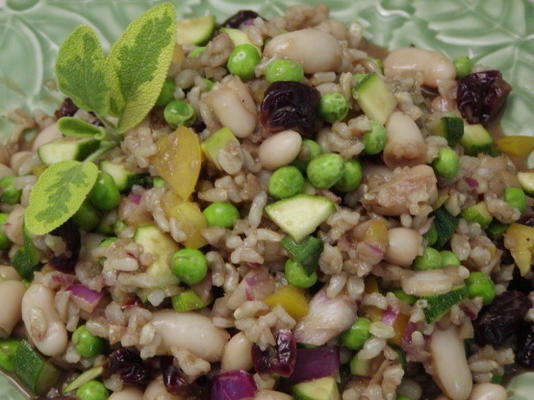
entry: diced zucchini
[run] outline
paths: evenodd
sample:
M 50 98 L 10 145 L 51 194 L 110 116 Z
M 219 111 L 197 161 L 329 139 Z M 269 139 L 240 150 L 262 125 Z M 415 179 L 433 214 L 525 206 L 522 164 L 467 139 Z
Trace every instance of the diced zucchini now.
M 471 125 L 466 124 L 464 127 L 464 133 L 460 141 L 460 142 L 464 148 L 465 153 L 469 155 L 475 155 L 479 153 L 486 153 L 491 151 L 493 143 L 493 139 L 489 132 L 485 129 L 483 125 L 479 124 Z
M 154 225 L 146 225 L 137 228 L 134 237 L 135 242 L 143 246 L 143 250 L 150 252 L 155 259 L 145 272 L 155 279 L 157 287 L 162 287 L 179 283 L 178 279 L 173 273 L 169 264 L 169 260 L 172 254 L 179 248 L 172 238 L 162 232 Z
M 352 375 L 363 376 L 370 376 L 370 360 L 366 360 L 360 359 L 358 358 L 357 354 L 355 354 L 350 362 L 350 370 Z
M 466 221 L 473 222 L 477 222 L 484 230 L 490 224 L 493 218 L 491 214 L 490 214 L 484 201 L 478 203 L 463 210 L 461 215 Z
M 204 16 L 202 17 L 182 20 L 177 22 L 177 31 L 176 40 L 179 45 L 188 44 L 199 45 L 209 40 L 215 28 L 216 20 L 214 16 Z
M 450 310 L 452 306 L 461 302 L 468 297 L 468 292 L 465 286 L 463 286 L 452 290 L 449 292 L 444 294 L 429 296 L 422 296 L 421 299 L 427 300 L 427 307 L 425 307 L 424 312 L 427 322 L 432 323 L 438 320 L 446 313 Z
M 23 247 L 20 247 L 15 253 L 11 261 L 13 267 L 23 279 L 30 281 L 33 279 L 33 275 L 35 271 L 40 269 L 41 266 L 40 261 L 40 253 L 36 246 L 33 243 L 31 235 L 24 225 L 23 231 L 24 243 Z
M 304 382 L 294 385 L 292 389 L 295 396 L 298 400 L 340 400 L 340 395 L 337 383 L 334 377 L 329 376 Z
M 509 224 L 504 224 L 497 220 L 492 220 L 492 222 L 491 222 L 486 230 L 487 235 L 491 238 L 491 239 L 496 241 L 501 239 L 502 238 L 504 233 L 508 228 Z
M 450 239 L 454 233 L 459 222 L 457 218 L 448 213 L 444 208 L 438 208 L 434 213 L 434 221 L 433 223 L 437 231 L 437 239 L 434 245 L 435 248 L 439 249 L 443 248 Z
M 100 143 L 98 140 L 91 138 L 72 138 L 60 138 L 39 147 L 37 151 L 39 158 L 43 164 L 48 166 L 61 161 L 74 160 L 82 161 L 99 147 Z
M 238 140 L 234 135 L 230 129 L 226 128 L 222 128 L 216 132 L 211 135 L 201 143 L 201 148 L 203 152 L 207 159 L 215 165 L 218 169 L 222 169 L 219 162 L 219 155 L 221 150 L 233 148 L 239 148 L 240 144 Z
M 435 120 L 431 122 L 428 126 L 429 131 L 434 135 L 445 137 L 447 139 L 449 146 L 455 146 L 462 138 L 464 134 L 464 124 L 463 119 L 459 117 L 449 116 L 445 116 Z
M 522 188 L 526 194 L 530 196 L 534 196 L 534 172 L 521 172 L 517 173 L 517 178 Z
M 309 274 L 313 273 L 318 264 L 318 260 L 323 250 L 324 245 L 321 240 L 313 236 L 308 236 L 300 242 L 295 242 L 290 236 L 286 236 L 282 239 L 281 243 L 291 257 L 303 265 L 305 270 Z
M 398 103 L 391 90 L 383 79 L 377 73 L 371 73 L 361 78 L 359 83 L 353 91 L 353 95 L 357 102 L 368 118 L 377 122 L 382 125 L 384 125 Z
M 247 44 L 254 45 L 245 32 L 239 29 L 222 27 L 220 30 L 228 35 L 235 46 L 237 46 L 243 44 Z
M 144 173 L 138 173 L 132 172 L 128 170 L 122 165 L 105 160 L 101 162 L 100 167 L 103 172 L 106 172 L 112 176 L 119 190 L 122 192 L 130 190 L 134 184 L 140 184 L 144 182 L 148 175 Z
M 265 211 L 272 221 L 276 223 L 283 231 L 292 236 L 294 240 L 299 241 L 310 234 L 336 210 L 335 204 L 327 197 L 301 194 L 296 196 L 273 203 L 265 207 Z
M 69 383 L 64 389 L 64 393 L 68 393 L 74 391 L 84 384 L 101 376 L 103 372 L 103 366 L 97 366 L 99 367 L 94 367 L 86 371 L 85 371 Z
M 58 380 L 60 376 L 59 370 L 50 363 L 44 360 L 31 346 L 27 341 L 22 340 L 15 354 L 13 361 L 14 371 L 17 377 L 34 393 L 38 395 L 44 395 Z

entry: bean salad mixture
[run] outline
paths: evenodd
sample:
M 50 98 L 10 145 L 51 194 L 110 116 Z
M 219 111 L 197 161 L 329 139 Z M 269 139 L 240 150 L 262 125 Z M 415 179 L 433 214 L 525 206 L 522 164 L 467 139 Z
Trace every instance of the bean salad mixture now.
M 15 131 L 0 149 L 0 369 L 19 381 L 35 398 L 93 400 L 287 400 L 506 400 L 508 378 L 521 370 L 534 369 L 534 200 L 534 174 L 521 163 L 534 148 L 534 137 L 492 135 L 512 88 L 499 72 L 464 57 L 452 60 L 434 51 L 413 47 L 380 52 L 363 38 L 362 26 L 355 22 L 347 26 L 330 17 L 327 7 L 295 6 L 269 21 L 253 11 L 241 10 L 219 25 L 212 16 L 177 21 L 175 8 L 167 3 L 152 8 L 130 24 L 106 55 L 95 33 L 87 26 L 78 27 L 60 47 L 56 63 L 57 86 L 65 100 L 53 115 L 15 110 L 10 115 Z

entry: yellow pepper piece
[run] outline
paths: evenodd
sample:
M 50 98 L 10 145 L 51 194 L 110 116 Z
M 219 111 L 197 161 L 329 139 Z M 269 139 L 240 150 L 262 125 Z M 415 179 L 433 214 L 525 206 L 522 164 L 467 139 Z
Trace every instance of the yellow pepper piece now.
M 201 151 L 199 137 L 192 129 L 185 127 L 179 127 L 175 132 L 161 138 L 157 144 L 158 150 L 157 154 L 152 161 L 157 173 L 163 178 L 175 194 L 177 194 L 182 200 L 187 200 L 194 191 L 199 177 L 201 166 Z
M 496 140 L 496 144 L 499 149 L 506 154 L 510 156 L 517 157 L 527 157 L 534 149 L 534 137 L 526 136 L 506 136 L 500 138 Z
M 376 322 L 381 320 L 383 311 L 379 308 L 375 306 L 366 305 L 361 307 L 363 314 L 372 321 Z M 379 293 L 380 292 L 377 279 L 373 276 L 368 276 L 365 280 L 365 294 L 375 293 Z
M 395 334 L 395 336 L 387 340 L 391 344 L 393 344 L 399 346 L 401 345 L 403 335 L 407 325 L 409 321 L 409 316 L 403 314 L 399 314 L 401 315 L 398 315 L 394 322 L 393 327 Z
M 522 276 L 524 276 L 530 271 L 532 263 L 532 252 L 534 248 L 534 228 L 524 225 L 516 223 L 512 223 L 508 228 L 504 234 L 504 245 L 510 252 Z
M 373 243 L 377 245 L 382 249 L 386 249 L 388 242 L 388 233 L 387 226 L 385 221 L 381 219 L 374 219 L 369 222 L 369 226 L 366 231 L 364 235 L 364 240 L 367 242 Z
M 207 224 L 205 218 L 200 209 L 197 203 L 186 201 L 182 201 L 177 195 L 170 191 L 165 193 L 162 199 L 162 207 L 169 218 L 174 218 L 179 224 L 181 230 L 188 236 L 184 244 L 188 248 L 193 248 L 197 249 L 207 244 L 207 242 L 202 235 L 202 229 L 206 228 Z
M 284 286 L 279 289 L 267 297 L 264 302 L 271 307 L 274 307 L 278 305 L 282 306 L 290 316 L 297 320 L 307 315 L 309 310 L 308 301 L 303 291 L 291 286 Z

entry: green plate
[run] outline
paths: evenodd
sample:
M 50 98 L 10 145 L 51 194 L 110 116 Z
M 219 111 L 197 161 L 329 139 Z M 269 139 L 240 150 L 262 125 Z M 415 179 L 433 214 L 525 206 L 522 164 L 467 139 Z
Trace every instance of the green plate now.
M 467 55 L 489 67 L 501 70 L 513 87 L 502 121 L 503 130 L 510 135 L 534 135 L 534 1 L 530 0 L 300 0 L 302 4 L 326 4 L 332 9 L 332 16 L 347 23 L 356 20 L 363 24 L 367 37 L 376 44 L 389 48 L 396 48 L 412 45 L 437 50 L 452 58 Z M 62 97 L 54 88 L 53 67 L 58 46 L 75 27 L 81 24 L 89 24 L 97 31 L 105 45 L 109 46 L 132 19 L 151 6 L 163 2 L 159 0 L 0 0 L 0 137 L 5 138 L 10 130 L 5 116 L 7 111 L 16 108 L 54 110 Z M 254 9 L 266 18 L 281 13 L 287 6 L 300 3 L 295 0 L 261 0 L 254 4 L 249 0 L 172 0 L 181 16 L 186 17 L 213 14 L 220 21 L 240 9 Z M 20 400 L 5 388 L 5 382 L 0 378 L 0 399 L 5 400 Z M 521 386 L 531 394 L 526 397 L 517 388 L 516 400 L 534 399 L 533 388 Z M 523 378 L 534 386 L 534 373 Z

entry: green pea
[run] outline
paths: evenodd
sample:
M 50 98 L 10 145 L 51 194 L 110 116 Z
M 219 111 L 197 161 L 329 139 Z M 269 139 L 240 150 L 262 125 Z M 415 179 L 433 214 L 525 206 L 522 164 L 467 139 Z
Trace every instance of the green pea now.
M 176 87 L 174 80 L 170 78 L 166 78 L 163 85 L 159 96 L 156 102 L 157 107 L 158 106 L 164 106 L 174 99 L 174 94 Z
M 469 276 L 465 281 L 470 298 L 481 297 L 486 305 L 491 303 L 495 297 L 496 293 L 495 286 L 489 275 L 481 272 L 472 272 Z
M 457 153 L 452 149 L 448 147 L 444 147 L 439 150 L 438 157 L 434 160 L 432 164 L 434 169 L 437 174 L 445 178 L 449 179 L 454 177 L 457 173 L 459 169 L 459 158 Z
M 352 350 L 357 351 L 361 349 L 366 341 L 371 337 L 370 328 L 371 322 L 369 319 L 362 317 L 358 317 L 351 327 L 346 331 L 342 334 L 341 339 L 344 346 Z
M 411 305 L 415 304 L 415 303 L 417 299 L 415 296 L 411 295 L 408 294 L 401 289 L 400 289 L 392 291 L 394 294 L 398 299 L 411 306 Z
M 410 397 L 402 395 L 400 395 L 396 397 L 396 400 L 413 400 Z
M 202 78 L 203 83 L 204 81 L 205 87 L 205 91 L 210 91 L 212 90 L 214 86 L 214 82 L 211 80 L 206 78 Z
M 496 241 L 501 239 L 503 236 L 504 232 L 508 229 L 509 225 L 508 224 L 504 224 L 497 220 L 492 220 L 492 221 L 486 229 L 486 233 L 491 239 Z
M 348 160 L 345 164 L 344 172 L 342 178 L 336 183 L 334 187 L 338 190 L 342 192 L 350 192 L 354 190 L 359 187 L 363 178 L 363 169 L 359 161 L 355 160 Z
M 10 248 L 12 243 L 10 239 L 7 236 L 4 231 L 4 226 L 8 219 L 9 215 L 5 213 L 0 213 L 0 250 L 6 250 Z
M 414 261 L 413 268 L 420 271 L 425 270 L 429 270 L 442 268 L 443 265 L 441 255 L 439 251 L 435 249 L 430 247 L 425 247 L 424 251 L 422 256 L 417 256 Z
M 22 193 L 22 189 L 17 188 L 14 186 L 14 182 L 15 176 L 7 176 L 0 179 L 0 190 L 1 188 L 0 202 L 12 205 L 19 204 Z
M 179 126 L 190 126 L 195 122 L 196 118 L 196 114 L 195 110 L 191 104 L 184 100 L 180 99 L 169 102 L 165 107 L 164 112 L 164 119 L 171 127 L 175 128 Z
M 297 261 L 292 259 L 288 259 L 285 264 L 284 270 L 285 276 L 289 284 L 298 288 L 307 289 L 314 285 L 317 281 L 317 275 L 315 271 L 312 274 L 308 275 L 302 264 Z
M 460 261 L 456 255 L 451 251 L 445 250 L 444 250 L 440 252 L 442 264 L 444 266 L 460 266 Z
M 103 339 L 99 337 L 95 336 L 88 331 L 86 325 L 81 325 L 73 332 L 72 337 L 72 341 L 74 346 L 78 352 L 82 357 L 94 357 L 104 352 L 105 343 Z
M 113 235 L 114 233 L 114 225 L 117 219 L 117 214 L 115 210 L 113 210 L 102 217 L 99 224 L 98 225 L 98 232 L 103 234 L 106 235 Z
M 340 155 L 332 153 L 326 153 L 328 154 L 323 154 L 311 160 L 308 165 L 307 170 L 307 175 L 309 180 L 316 188 L 323 189 L 328 189 L 337 183 L 343 176 L 345 167 L 345 163 L 343 159 Z
M 276 170 L 271 176 L 268 183 L 268 191 L 271 196 L 280 199 L 291 197 L 302 192 L 305 181 L 304 177 L 300 171 L 294 166 L 285 166 Z
M 370 131 L 364 133 L 362 137 L 362 142 L 364 145 L 364 149 L 367 154 L 374 155 L 380 153 L 383 149 L 385 145 L 386 141 L 386 132 L 385 127 L 378 123 L 374 121 L 370 121 L 371 129 Z
M 186 312 L 195 310 L 200 309 L 206 306 L 205 302 L 192 290 L 190 289 L 176 295 L 171 298 L 173 309 L 177 312 Z
M 207 47 L 198 47 L 194 49 L 188 54 L 189 59 L 190 58 L 197 58 L 201 56 L 207 49 Z
M 110 245 L 118 239 L 117 237 L 110 237 L 101 241 L 98 246 L 101 247 L 106 247 Z
M 215 202 L 210 205 L 203 210 L 203 213 L 209 226 L 215 226 L 229 228 L 234 226 L 236 222 L 239 217 L 239 210 L 235 206 L 230 203 L 226 202 Z
M 426 241 L 427 246 L 432 246 L 437 242 L 438 238 L 438 232 L 436 227 L 433 223 L 429 229 L 424 235 L 423 233 L 423 237 Z
M 287 59 L 282 60 L 276 60 L 270 63 L 267 67 L 265 73 L 265 78 L 268 83 L 272 83 L 278 81 L 292 81 L 301 82 L 304 78 L 304 73 L 303 68 L 301 64 L 295 61 Z
M 471 71 L 474 65 L 473 61 L 468 57 L 467 56 L 463 56 L 455 59 L 453 61 L 456 71 L 456 77 L 458 78 L 462 78 L 471 73 Z
M 158 176 L 155 176 L 153 179 L 153 187 L 157 188 L 161 188 L 166 186 L 166 183 L 164 179 Z
M 187 248 L 176 251 L 173 255 L 171 260 L 172 270 L 175 275 L 182 281 L 189 285 L 194 285 L 202 281 L 206 276 L 208 268 L 206 256 L 199 250 Z
M 257 48 L 250 44 L 241 44 L 234 47 L 229 56 L 227 63 L 227 68 L 231 74 L 238 76 L 244 80 L 249 80 L 255 77 L 255 68 L 259 63 L 261 59 L 261 56 Z
M 322 152 L 320 145 L 316 141 L 309 139 L 305 139 L 302 143 L 301 150 L 295 161 L 294 159 L 293 165 L 299 169 L 303 173 L 305 173 L 310 160 L 319 156 Z
M 519 188 L 513 187 L 509 187 L 505 189 L 504 200 L 511 206 L 518 209 L 521 213 L 525 212 L 526 208 L 526 196 L 523 190 Z
M 17 350 L 19 346 L 20 342 L 19 340 L 12 339 L 0 340 L 0 369 L 10 372 L 14 371 L 13 359 Z
M 104 211 L 108 211 L 118 206 L 121 200 L 121 195 L 113 177 L 108 172 L 99 172 L 97 180 L 89 194 L 89 198 L 92 204 L 98 209 Z
M 114 223 L 113 228 L 113 233 L 118 236 L 119 236 L 122 231 L 128 226 L 126 222 L 122 220 L 118 220 Z
M 76 394 L 79 400 L 107 400 L 109 397 L 109 393 L 105 386 L 99 381 L 92 380 L 82 385 L 77 389 Z
M 341 93 L 327 93 L 321 96 L 319 108 L 319 114 L 323 120 L 330 123 L 334 123 L 336 121 L 344 119 L 348 113 L 349 109 L 349 103 Z
M 97 210 L 93 206 L 89 200 L 85 200 L 82 204 L 79 210 L 74 214 L 72 218 L 76 225 L 82 229 L 89 232 L 96 228 L 99 224 L 100 220 L 100 216 Z

